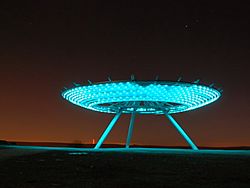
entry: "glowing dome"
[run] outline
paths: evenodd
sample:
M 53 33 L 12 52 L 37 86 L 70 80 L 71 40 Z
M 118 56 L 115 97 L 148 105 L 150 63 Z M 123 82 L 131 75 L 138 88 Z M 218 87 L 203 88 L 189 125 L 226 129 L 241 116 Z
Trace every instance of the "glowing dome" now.
M 169 114 L 177 113 L 196 109 L 216 101 L 221 95 L 219 91 L 211 87 L 199 84 L 180 82 L 158 81 L 121 81 L 117 82 L 107 82 L 90 85 L 80 86 L 65 90 L 62 94 L 64 98 L 74 104 L 90 110 L 108 113 L 118 113 L 120 110 L 123 113 L 130 113 L 134 112 L 142 114 L 163 114 L 165 110 Z
M 126 148 L 129 148 L 135 119 L 135 114 L 164 114 L 170 121 L 177 130 L 184 138 L 192 148 L 194 150 L 198 150 L 198 148 L 191 139 L 174 119 L 170 114 L 193 110 L 209 104 L 217 100 L 221 95 L 220 91 L 210 86 L 201 85 L 197 82 L 191 83 L 176 81 L 178 82 L 164 81 L 129 81 L 123 81 L 98 83 L 94 84 L 84 85 L 75 84 L 75 88 L 67 89 L 62 92 L 62 97 L 74 104 L 87 109 L 100 112 L 109 113 L 114 113 L 116 114 L 107 127 L 98 141 L 94 149 L 99 149 L 119 118 L 123 113 L 131 113 L 131 116 L 126 143 Z

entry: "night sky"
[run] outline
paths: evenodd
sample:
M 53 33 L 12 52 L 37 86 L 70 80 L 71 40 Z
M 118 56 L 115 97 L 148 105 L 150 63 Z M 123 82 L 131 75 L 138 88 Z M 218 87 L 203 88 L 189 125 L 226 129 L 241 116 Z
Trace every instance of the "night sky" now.
M 215 87 L 224 89 L 222 97 L 218 101 L 203 108 L 188 112 L 173 115 L 198 146 L 250 146 L 250 36 L 250 6 L 236 0 L 233 5 L 226 1 L 148 1 L 93 1 L 62 1 L 0 1 L 0 81 L 1 85 L 0 102 L 0 140 L 27 141 L 73 142 L 79 140 L 84 143 L 97 140 L 114 115 L 105 114 L 89 111 L 73 105 L 63 99 L 60 94 L 64 86 L 73 87 L 72 82 L 81 83 L 106 81 L 109 76 L 114 80 L 127 80 L 133 73 L 137 80 L 153 80 L 158 75 L 161 80 L 176 80 L 181 76 L 184 81 L 190 82 L 200 79 L 201 83 L 208 84 L 215 83 Z M 140 115 L 136 117 L 132 143 L 159 145 L 187 145 L 183 139 L 164 116 Z M 123 115 L 107 139 L 108 143 L 121 143 L 125 141 L 130 115 Z

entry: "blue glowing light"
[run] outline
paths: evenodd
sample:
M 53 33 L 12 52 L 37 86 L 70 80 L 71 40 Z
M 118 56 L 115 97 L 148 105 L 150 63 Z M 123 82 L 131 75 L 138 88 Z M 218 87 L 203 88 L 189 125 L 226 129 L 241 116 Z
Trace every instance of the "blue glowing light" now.
M 163 114 L 167 117 L 177 130 L 194 150 L 198 150 L 198 148 L 191 139 L 174 119 L 170 114 L 193 110 L 209 104 L 217 100 L 222 94 L 211 86 L 208 86 L 198 84 L 199 80 L 193 83 L 161 81 L 135 81 L 133 77 L 132 81 L 126 81 L 112 82 L 112 81 L 101 83 L 93 84 L 89 81 L 89 85 L 75 85 L 75 88 L 67 89 L 61 94 L 65 99 L 78 106 L 91 110 L 108 113 L 114 113 L 116 114 L 107 127 L 101 136 L 94 149 L 100 149 L 100 148 L 122 113 L 132 113 L 126 143 L 126 147 L 128 150 L 130 143 L 134 124 L 135 114 Z
M 169 114 L 177 113 L 196 109 L 209 104 L 217 100 L 222 95 L 217 89 L 196 83 L 177 82 L 159 81 L 120 81 L 118 82 L 107 82 L 88 85 L 77 86 L 73 88 L 65 90 L 62 94 L 63 98 L 78 106 L 91 110 L 108 113 L 117 113 L 121 111 L 123 113 L 132 113 L 134 112 L 142 114 L 163 114 L 166 112 Z

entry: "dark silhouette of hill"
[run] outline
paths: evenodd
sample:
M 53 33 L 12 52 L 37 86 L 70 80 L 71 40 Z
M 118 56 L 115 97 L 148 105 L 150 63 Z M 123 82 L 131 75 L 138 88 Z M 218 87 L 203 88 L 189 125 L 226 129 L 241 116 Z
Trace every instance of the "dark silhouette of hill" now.
M 194 155 L 189 153 L 178 155 L 174 153 L 161 153 L 163 154 L 151 153 L 109 152 L 99 152 L 95 153 L 89 152 L 80 152 L 78 155 L 68 151 L 46 151 L 18 149 L 9 148 L 8 152 L 16 154 L 11 157 L 5 157 L 0 160 L 0 187 L 4 187 L 14 188 L 18 187 L 23 188 L 34 188 L 55 187 L 66 188 L 70 187 L 109 188 L 117 187 L 126 188 L 130 187 L 137 188 L 145 187 L 149 188 L 176 187 L 186 187 L 190 188 L 197 187 L 201 187 L 212 188 L 210 187 L 223 188 L 227 187 L 234 188 L 249 188 L 250 182 L 249 176 L 250 170 L 250 157 L 247 155 L 234 155 L 206 154 L 206 153 Z M 1 155 L 7 152 L 0 152 Z
M 24 142 L 20 141 L 14 142 L 12 141 L 0 140 L 0 145 L 11 145 L 30 146 L 40 146 L 59 147 L 67 147 L 86 148 L 92 148 L 96 145 L 92 144 L 76 143 L 70 143 L 52 142 Z M 221 147 L 215 147 L 199 146 L 199 149 L 216 149 L 235 150 L 250 150 L 250 146 L 245 146 Z M 187 149 L 191 147 L 186 146 L 170 146 L 152 145 L 145 145 L 133 144 L 135 145 L 131 145 L 131 147 L 154 148 L 172 148 Z M 102 148 L 122 148 L 126 146 L 122 144 L 114 144 L 110 143 L 108 144 L 104 144 L 103 143 Z
M 4 140 L 0 140 L 0 145 L 16 145 L 16 143 L 15 142 L 11 142 Z

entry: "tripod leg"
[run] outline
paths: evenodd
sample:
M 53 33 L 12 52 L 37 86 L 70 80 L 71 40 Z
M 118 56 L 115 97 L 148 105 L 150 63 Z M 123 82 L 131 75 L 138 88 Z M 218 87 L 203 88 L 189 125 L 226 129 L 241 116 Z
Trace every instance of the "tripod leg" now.
M 102 144 L 103 143 L 110 132 L 119 118 L 121 116 L 122 112 L 118 112 L 109 124 L 105 131 L 104 131 L 102 135 L 98 141 L 95 147 L 93 148 L 95 149 L 99 149 Z
M 131 116 L 129 128 L 126 142 L 126 148 L 130 148 L 129 147 L 131 140 L 133 130 L 135 117 L 135 112 L 133 112 Z
M 185 132 L 181 127 L 175 120 L 173 117 L 165 112 L 166 113 L 164 113 L 166 117 L 167 117 L 177 130 L 184 138 L 192 148 L 194 150 L 198 150 L 198 149 L 197 147 L 191 139 Z

